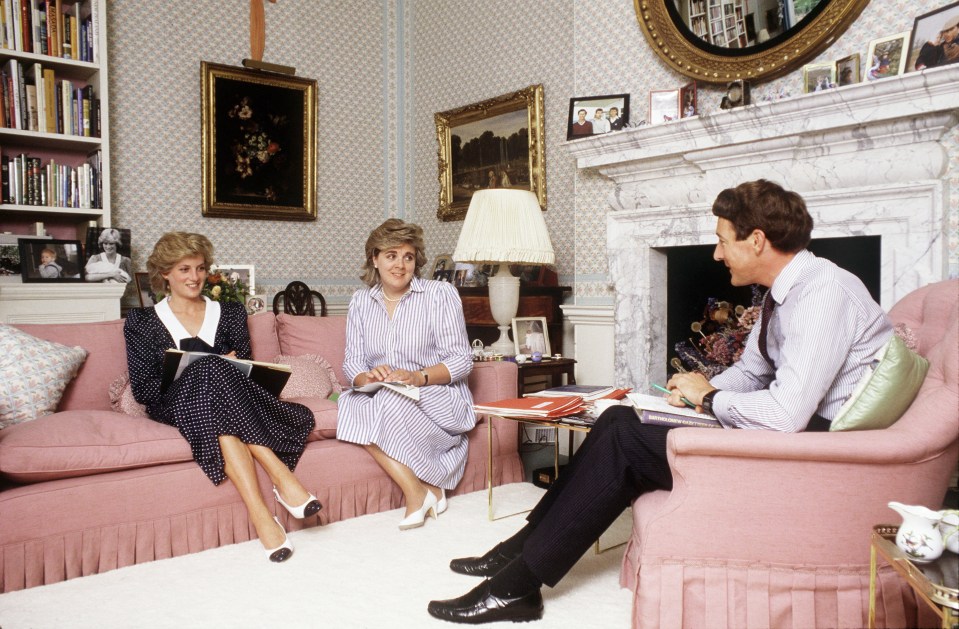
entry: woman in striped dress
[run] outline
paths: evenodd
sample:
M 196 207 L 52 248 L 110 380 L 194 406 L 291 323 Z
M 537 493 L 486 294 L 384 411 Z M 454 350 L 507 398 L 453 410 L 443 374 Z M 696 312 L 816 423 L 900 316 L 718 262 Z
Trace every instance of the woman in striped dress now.
M 447 506 L 445 491 L 455 488 L 464 472 L 468 449 L 467 432 L 476 425 L 467 378 L 472 369 L 472 352 L 467 338 L 461 302 L 456 289 L 450 284 L 419 278 L 419 274 L 426 261 L 421 227 L 391 218 L 372 231 L 367 241 L 362 279 L 369 287 L 355 293 L 349 306 L 344 372 L 356 387 L 378 381 L 397 381 L 419 387 L 419 401 L 384 387 L 373 393 L 347 392 L 339 398 L 338 439 L 362 445 L 405 493 L 406 517 L 399 523 L 403 530 L 423 525 L 426 515 L 443 513 Z

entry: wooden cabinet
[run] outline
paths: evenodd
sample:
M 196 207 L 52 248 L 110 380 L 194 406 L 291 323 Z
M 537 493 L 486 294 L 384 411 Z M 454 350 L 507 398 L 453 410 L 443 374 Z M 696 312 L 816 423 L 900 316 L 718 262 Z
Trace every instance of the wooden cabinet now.
M 562 340 L 563 335 L 562 324 L 562 311 L 560 307 L 566 294 L 571 292 L 571 288 L 563 286 L 536 286 L 520 285 L 520 301 L 516 317 L 546 317 L 550 344 L 553 353 L 563 353 Z M 489 308 L 488 287 L 458 287 L 463 307 L 469 341 L 480 338 L 486 346 L 499 339 L 499 330 Z

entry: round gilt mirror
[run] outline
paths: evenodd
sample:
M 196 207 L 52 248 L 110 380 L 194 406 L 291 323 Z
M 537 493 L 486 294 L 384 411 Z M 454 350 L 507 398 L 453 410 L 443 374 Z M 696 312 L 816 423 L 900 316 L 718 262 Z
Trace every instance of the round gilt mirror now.
M 868 0 L 634 0 L 637 20 L 652 49 L 673 69 L 697 81 L 719 83 L 740 79 L 755 81 L 770 80 L 794 70 L 827 48 L 851 25 L 868 3 Z

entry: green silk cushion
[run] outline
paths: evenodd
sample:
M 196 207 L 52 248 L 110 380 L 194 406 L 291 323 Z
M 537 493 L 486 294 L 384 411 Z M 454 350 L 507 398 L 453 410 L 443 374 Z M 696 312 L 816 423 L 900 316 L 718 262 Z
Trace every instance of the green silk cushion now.
M 877 354 L 878 365 L 865 374 L 850 397 L 833 420 L 830 431 L 870 430 L 886 428 L 894 423 L 904 414 L 919 392 L 929 366 L 927 360 L 908 348 L 899 335 L 894 335 Z

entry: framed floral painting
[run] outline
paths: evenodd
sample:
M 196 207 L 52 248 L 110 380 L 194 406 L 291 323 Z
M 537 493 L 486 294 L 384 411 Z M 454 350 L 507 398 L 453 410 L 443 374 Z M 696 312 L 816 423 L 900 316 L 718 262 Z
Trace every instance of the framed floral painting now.
M 316 135 L 317 89 L 316 80 L 275 73 L 201 62 L 202 124 L 203 215 L 216 217 L 310 221 L 316 219 Z

